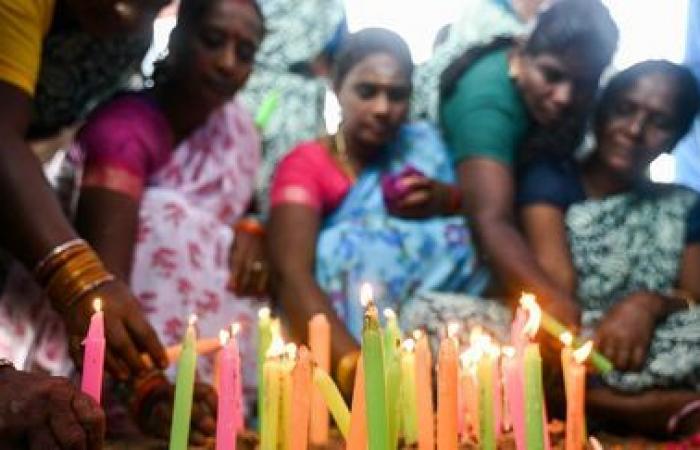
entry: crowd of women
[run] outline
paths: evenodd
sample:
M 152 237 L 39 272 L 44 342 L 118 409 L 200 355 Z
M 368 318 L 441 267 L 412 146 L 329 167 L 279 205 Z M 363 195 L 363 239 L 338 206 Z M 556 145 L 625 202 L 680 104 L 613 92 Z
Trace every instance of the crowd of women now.
M 134 424 L 150 435 L 165 436 L 169 430 L 173 386 L 164 347 L 180 342 L 189 313 L 197 313 L 200 335 L 213 336 L 233 321 L 240 323 L 246 393 L 255 397 L 255 313 L 264 304 L 279 308 L 291 338 L 304 343 L 308 319 L 322 311 L 332 322 L 332 366 L 352 367 L 357 358 L 362 315 L 358 292 L 361 282 L 372 282 L 380 306 L 396 309 L 406 330 L 421 327 L 435 334 L 446 318 L 485 324 L 497 335 L 506 327 L 514 301 L 523 289 L 536 294 L 542 307 L 569 326 L 594 337 L 597 347 L 614 362 L 614 372 L 591 380 L 587 404 L 595 426 L 660 435 L 680 436 L 700 432 L 700 313 L 691 307 L 700 296 L 700 203 L 696 193 L 677 186 L 654 184 L 646 176 L 651 161 L 674 146 L 688 131 L 700 107 L 700 86 L 688 69 L 666 61 L 644 61 L 611 76 L 601 89 L 600 79 L 615 53 L 619 32 L 601 0 L 484 1 L 482 18 L 492 17 L 502 25 L 456 21 L 435 60 L 415 70 L 407 44 L 392 31 L 371 28 L 348 35 L 340 6 L 328 1 L 182 0 L 166 56 L 140 90 L 122 88 L 146 50 L 152 20 L 167 1 L 0 0 L 0 125 L 0 141 L 6 150 L 0 164 L 3 288 L 0 303 L 0 397 L 0 437 L 28 448 L 102 448 L 106 414 L 71 384 L 96 296 L 103 299 L 107 342 L 107 431 L 117 435 L 120 423 Z M 33 151 L 58 134 L 70 136 L 58 145 L 68 148 L 63 168 L 74 175 L 76 200 L 61 206 Z M 201 359 L 190 440 L 201 444 L 213 435 L 216 398 L 211 388 L 212 359 Z M 320 98 L 326 78 L 340 105 L 343 119 L 336 133 L 320 131 Z M 252 120 L 261 102 L 273 113 L 264 120 Z M 336 374 L 346 395 L 351 395 L 350 377 Z

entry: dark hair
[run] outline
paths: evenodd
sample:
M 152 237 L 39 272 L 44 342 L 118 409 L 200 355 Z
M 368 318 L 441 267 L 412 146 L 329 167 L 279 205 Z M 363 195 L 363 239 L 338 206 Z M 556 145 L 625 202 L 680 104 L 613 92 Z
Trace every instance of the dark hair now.
M 215 1 L 227 1 L 225 0 L 181 0 L 178 11 L 177 22 L 171 33 L 168 46 L 168 55 L 175 54 L 184 48 L 184 40 L 188 35 L 188 33 L 200 23 L 211 8 Z M 167 81 L 171 75 L 172 68 L 168 61 L 168 57 L 154 62 L 154 71 L 150 78 L 159 82 Z M 239 0 L 239 1 L 250 4 L 254 9 L 260 20 L 264 31 L 264 16 L 257 0 Z
M 660 74 L 667 78 L 676 87 L 674 111 L 677 118 L 675 139 L 679 140 L 688 132 L 700 108 L 700 87 L 696 78 L 688 68 L 665 60 L 648 60 L 636 64 L 620 72 L 613 77 L 603 91 L 598 102 L 595 113 L 595 128 L 599 130 L 609 118 L 620 95 L 635 85 L 640 79 L 653 74 Z
M 587 70 L 598 75 L 609 63 L 616 48 L 618 37 L 618 30 L 607 9 L 599 0 L 558 0 L 538 16 L 536 26 L 527 39 L 523 48 L 524 53 L 534 55 L 549 53 L 559 56 L 570 56 Z M 477 51 L 473 49 L 468 50 L 445 70 L 441 77 L 441 96 L 445 98 L 451 94 L 462 75 L 476 60 L 485 55 L 489 51 L 504 47 L 509 41 L 501 39 L 496 41 L 496 47 L 492 44 Z
M 392 31 L 380 28 L 368 28 L 349 35 L 339 51 L 332 72 L 332 77 L 334 88 L 339 89 L 347 75 L 353 67 L 370 55 L 381 53 L 385 53 L 394 57 L 409 80 L 412 76 L 414 68 L 409 48 L 406 43 L 399 35 Z

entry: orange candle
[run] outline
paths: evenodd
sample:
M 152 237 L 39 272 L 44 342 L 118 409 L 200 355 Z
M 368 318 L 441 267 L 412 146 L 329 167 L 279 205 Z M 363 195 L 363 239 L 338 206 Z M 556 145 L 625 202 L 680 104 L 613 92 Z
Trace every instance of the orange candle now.
M 286 440 L 289 444 L 289 450 L 307 450 L 308 446 L 309 432 L 309 422 L 311 407 L 312 377 L 312 372 L 311 355 L 307 347 L 303 346 L 298 350 L 298 359 L 292 373 L 292 399 L 291 403 L 294 409 L 290 419 L 290 426 L 287 431 L 287 438 Z
M 434 415 L 432 392 L 432 359 L 428 340 L 426 335 L 417 329 L 414 333 L 414 338 L 416 342 L 415 352 L 418 419 L 418 450 L 434 450 L 435 446 Z
M 331 354 L 330 341 L 330 325 L 328 320 L 324 314 L 316 314 L 310 320 L 308 326 L 308 337 L 309 347 L 315 363 L 318 367 L 328 373 L 330 373 L 330 358 Z M 323 445 L 328 441 L 329 425 L 329 411 L 321 394 L 315 386 L 311 392 L 310 440 L 311 444 L 316 445 Z
M 590 340 L 577 350 L 573 350 L 571 346 L 572 339 L 570 334 L 564 333 L 560 338 L 565 345 L 561 355 L 565 386 L 566 398 L 566 419 L 565 450 L 583 450 L 586 442 L 585 419 L 585 383 L 586 369 L 584 364 L 591 352 L 593 344 Z
M 458 428 L 457 417 L 458 411 L 457 396 L 458 374 L 458 363 L 457 346 L 452 334 L 448 332 L 448 336 L 442 339 L 439 350 L 438 361 L 438 406 L 437 429 L 437 450 L 457 450 L 458 446 Z
M 368 437 L 367 430 L 366 408 L 365 399 L 364 372 L 362 355 L 359 356 L 357 363 L 353 392 L 349 433 L 346 448 L 348 450 L 366 450 Z

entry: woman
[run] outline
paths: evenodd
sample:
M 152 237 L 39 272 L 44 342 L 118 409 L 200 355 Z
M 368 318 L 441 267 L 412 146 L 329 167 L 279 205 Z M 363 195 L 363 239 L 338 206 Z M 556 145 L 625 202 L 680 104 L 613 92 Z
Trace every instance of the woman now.
M 581 135 L 584 115 L 596 92 L 600 74 L 611 59 L 617 40 L 617 30 L 607 10 L 599 0 L 560 0 L 539 16 L 534 29 L 525 41 L 497 40 L 494 45 L 472 49 L 459 58 L 443 73 L 440 118 L 445 137 L 456 163 L 467 212 L 485 259 L 506 292 L 516 298 L 522 290 L 529 290 L 537 295 L 543 307 L 566 323 L 575 325 L 578 317 L 576 302 L 557 286 L 551 283 L 532 255 L 514 223 L 515 174 L 518 164 L 525 156 L 526 143 L 538 143 L 538 151 L 550 149 L 555 142 L 559 151 L 571 151 L 572 139 Z
M 695 79 L 688 70 L 665 61 L 648 61 L 635 65 L 616 75 L 605 90 L 598 105 L 594 125 L 596 144 L 591 155 L 581 162 L 545 160 L 533 163 L 524 173 L 519 193 L 520 215 L 530 247 L 551 281 L 576 298 L 583 311 L 583 324 L 595 330 L 596 346 L 614 362 L 616 371 L 604 377 L 604 384 L 592 388 L 588 396 L 590 407 L 597 417 L 639 432 L 662 432 L 685 433 L 700 431 L 700 334 L 700 316 L 697 310 L 687 310 L 700 295 L 700 204 L 697 194 L 678 186 L 653 184 L 645 177 L 649 165 L 657 156 L 671 149 L 689 129 L 700 106 L 700 93 Z
M 360 284 L 365 281 L 373 283 L 378 306 L 399 310 L 421 292 L 434 289 L 471 291 L 479 289 L 478 280 L 471 278 L 474 260 L 464 220 L 455 215 L 460 209 L 460 199 L 453 185 L 454 177 L 446 152 L 436 132 L 425 124 L 405 124 L 411 90 L 412 61 L 406 43 L 393 32 L 380 29 L 367 29 L 350 36 L 339 54 L 333 75 L 334 86 L 342 111 L 342 122 L 339 133 L 299 145 L 282 161 L 275 175 L 271 191 L 271 209 L 269 241 L 271 260 L 277 276 L 276 293 L 286 311 L 293 333 L 303 340 L 309 318 L 320 311 L 328 315 L 333 331 L 332 359 L 334 367 L 344 358 L 351 362 L 355 358 L 362 320 L 359 293 Z M 349 390 L 346 377 L 338 376 L 342 389 Z M 394 189 L 405 191 L 396 195 Z
M 261 226 L 243 217 L 251 202 L 259 157 L 259 140 L 250 117 L 233 98 L 249 76 L 257 49 L 263 37 L 263 19 L 255 0 L 185 0 L 181 3 L 178 22 L 171 37 L 168 56 L 157 70 L 152 90 L 118 96 L 95 111 L 79 134 L 78 142 L 85 164 L 76 218 L 78 230 L 92 243 L 107 265 L 121 278 L 129 281 L 148 318 L 166 345 L 181 343 L 189 314 L 197 313 L 199 334 L 203 337 L 215 337 L 234 322 L 240 322 L 245 381 L 252 387 L 254 363 L 251 353 L 252 322 L 260 301 L 245 295 L 261 295 L 266 285 L 265 265 L 262 259 Z M 200 358 L 200 379 L 211 380 L 211 359 Z

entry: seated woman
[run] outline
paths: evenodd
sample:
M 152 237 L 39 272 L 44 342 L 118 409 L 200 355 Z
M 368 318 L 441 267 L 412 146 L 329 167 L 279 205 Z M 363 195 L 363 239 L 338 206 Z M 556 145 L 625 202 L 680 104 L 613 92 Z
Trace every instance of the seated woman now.
M 544 160 L 532 163 L 522 176 L 519 195 L 520 214 L 527 239 L 540 264 L 554 283 L 577 298 L 582 310 L 582 325 L 594 330 L 597 347 L 614 362 L 616 370 L 604 377 L 602 385 L 592 387 L 588 396 L 590 410 L 599 418 L 637 432 L 662 433 L 670 425 L 670 432 L 687 433 L 700 431 L 700 314 L 688 307 L 700 294 L 700 203 L 696 194 L 678 186 L 651 183 L 645 176 L 650 164 L 659 155 L 671 149 L 688 130 L 700 104 L 697 82 L 687 69 L 664 61 L 647 61 L 636 65 L 616 75 L 604 91 L 598 105 L 594 124 L 597 143 L 591 154 L 581 162 Z
M 322 311 L 329 317 L 333 331 L 332 360 L 334 364 L 347 355 L 350 359 L 357 347 L 362 321 L 362 309 L 359 302 L 359 287 L 364 282 L 372 282 L 378 307 L 390 307 L 399 310 L 422 292 L 430 290 L 479 291 L 482 283 L 473 276 L 474 257 L 464 220 L 457 215 L 461 202 L 454 186 L 455 176 L 445 148 L 434 129 L 425 124 L 406 124 L 413 66 L 407 45 L 399 36 L 387 30 L 367 29 L 350 36 L 339 54 L 333 74 L 334 87 L 342 110 L 342 123 L 337 134 L 299 145 L 283 159 L 273 179 L 268 241 L 271 261 L 276 277 L 276 293 L 287 313 L 293 333 L 303 340 L 309 317 Z
M 232 98 L 249 77 L 256 51 L 263 37 L 263 18 L 255 1 L 185 0 L 180 4 L 178 23 L 171 36 L 169 54 L 158 69 L 151 89 L 116 97 L 96 110 L 79 134 L 78 143 L 85 164 L 76 219 L 81 235 L 90 241 L 110 269 L 122 279 L 129 281 L 147 316 L 166 345 L 181 343 L 189 314 L 197 313 L 200 337 L 217 337 L 219 331 L 238 321 L 243 331 L 240 337 L 245 379 L 251 389 L 255 379 L 252 341 L 255 313 L 261 302 L 247 295 L 260 295 L 267 282 L 262 258 L 261 227 L 240 221 L 250 206 L 259 158 L 259 139 L 249 114 Z M 211 359 L 200 358 L 199 374 L 204 381 L 211 379 Z

